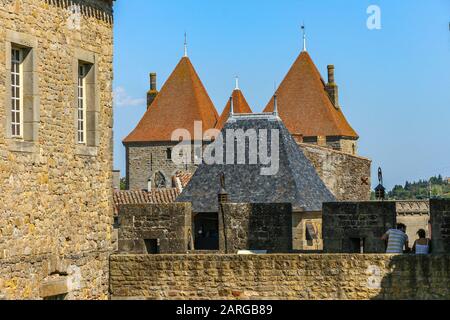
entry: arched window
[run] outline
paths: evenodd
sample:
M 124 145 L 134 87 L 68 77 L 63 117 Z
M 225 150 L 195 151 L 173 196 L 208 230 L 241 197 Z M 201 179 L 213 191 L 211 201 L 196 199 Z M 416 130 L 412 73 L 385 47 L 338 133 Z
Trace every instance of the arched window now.
M 155 187 L 158 189 L 165 188 L 167 187 L 166 180 L 166 179 L 163 173 L 159 172 L 158 171 L 155 175 Z

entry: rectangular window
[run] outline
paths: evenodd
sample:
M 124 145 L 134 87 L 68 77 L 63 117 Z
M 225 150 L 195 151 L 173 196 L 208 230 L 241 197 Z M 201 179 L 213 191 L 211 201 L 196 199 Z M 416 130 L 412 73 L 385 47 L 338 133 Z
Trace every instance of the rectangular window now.
M 86 66 L 82 64 L 79 64 L 78 69 L 78 108 L 77 112 L 78 118 L 78 125 L 77 129 L 78 135 L 78 144 L 86 144 L 86 115 L 87 111 L 86 104 Z
M 172 148 L 167 148 L 166 152 L 167 160 L 172 160 Z
M 22 63 L 23 61 L 23 50 L 19 48 L 14 48 L 14 46 L 11 50 L 11 134 L 13 138 L 22 138 L 23 134 L 23 69 Z

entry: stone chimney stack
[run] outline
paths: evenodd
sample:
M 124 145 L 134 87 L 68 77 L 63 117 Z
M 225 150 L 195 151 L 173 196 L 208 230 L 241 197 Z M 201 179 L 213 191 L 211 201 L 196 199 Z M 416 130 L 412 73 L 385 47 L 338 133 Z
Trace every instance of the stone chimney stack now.
M 147 107 L 148 109 L 156 97 L 158 93 L 157 88 L 157 74 L 155 73 L 150 73 L 150 89 L 147 94 Z
M 328 82 L 326 86 L 326 89 L 331 100 L 336 108 L 339 108 L 339 102 L 338 87 L 335 82 L 335 77 L 334 73 L 335 69 L 334 65 L 328 65 Z

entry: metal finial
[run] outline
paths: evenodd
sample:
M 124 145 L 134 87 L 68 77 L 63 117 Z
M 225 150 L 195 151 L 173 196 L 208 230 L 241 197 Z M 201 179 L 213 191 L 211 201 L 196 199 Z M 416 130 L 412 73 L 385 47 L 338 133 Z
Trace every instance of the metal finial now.
M 303 32 L 303 51 L 307 52 L 305 51 L 307 51 L 306 46 L 306 28 L 304 23 L 303 23 L 301 28 Z
M 382 185 L 383 185 L 383 176 L 381 167 L 380 166 L 378 170 L 378 174 L 379 184 Z
M 185 31 L 184 38 L 185 38 L 184 45 L 184 57 L 188 57 L 188 53 L 187 40 L 187 34 Z
M 221 187 L 224 191 L 226 189 L 225 182 L 225 174 L 222 172 L 220 175 L 220 181 Z
M 278 109 L 277 93 L 275 91 L 274 98 L 274 113 L 273 111 L 274 116 L 278 117 L 279 116 Z
M 235 78 L 235 90 L 240 90 L 239 87 L 239 78 L 237 75 Z
M 385 200 L 386 196 L 386 190 L 384 186 L 383 185 L 383 175 L 381 167 L 378 170 L 378 175 L 379 185 L 376 187 L 375 192 L 375 196 L 377 200 Z
M 234 114 L 234 105 L 233 98 L 231 95 L 230 100 L 230 116 L 233 116 Z

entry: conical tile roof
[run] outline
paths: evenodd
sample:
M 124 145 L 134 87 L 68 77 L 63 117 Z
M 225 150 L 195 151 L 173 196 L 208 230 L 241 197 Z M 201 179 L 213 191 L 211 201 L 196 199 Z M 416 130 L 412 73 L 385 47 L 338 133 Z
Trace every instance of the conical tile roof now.
M 289 131 L 294 135 L 302 135 L 305 137 L 328 136 L 341 136 L 354 138 L 358 138 L 357 134 L 347 121 L 340 108 L 336 108 L 330 99 L 326 90 L 325 83 L 310 56 L 305 50 L 299 56 L 283 81 L 277 91 L 279 113 Z M 273 97 L 264 111 L 267 112 L 273 112 Z
M 239 89 L 235 89 L 232 94 L 233 102 L 233 112 L 237 114 L 247 114 L 252 113 L 252 111 L 245 98 L 241 90 Z M 231 106 L 230 100 L 228 100 L 228 102 L 222 114 L 219 119 L 218 124 L 217 122 L 216 129 L 222 130 L 220 129 L 222 129 L 229 118 L 230 114 Z
M 206 90 L 188 57 L 183 57 L 170 76 L 153 102 L 137 126 L 123 142 L 125 143 L 171 141 L 172 132 L 178 129 L 187 129 L 191 134 L 193 140 L 194 137 L 194 121 L 202 121 L 204 131 L 215 127 L 218 119 L 218 114 Z

